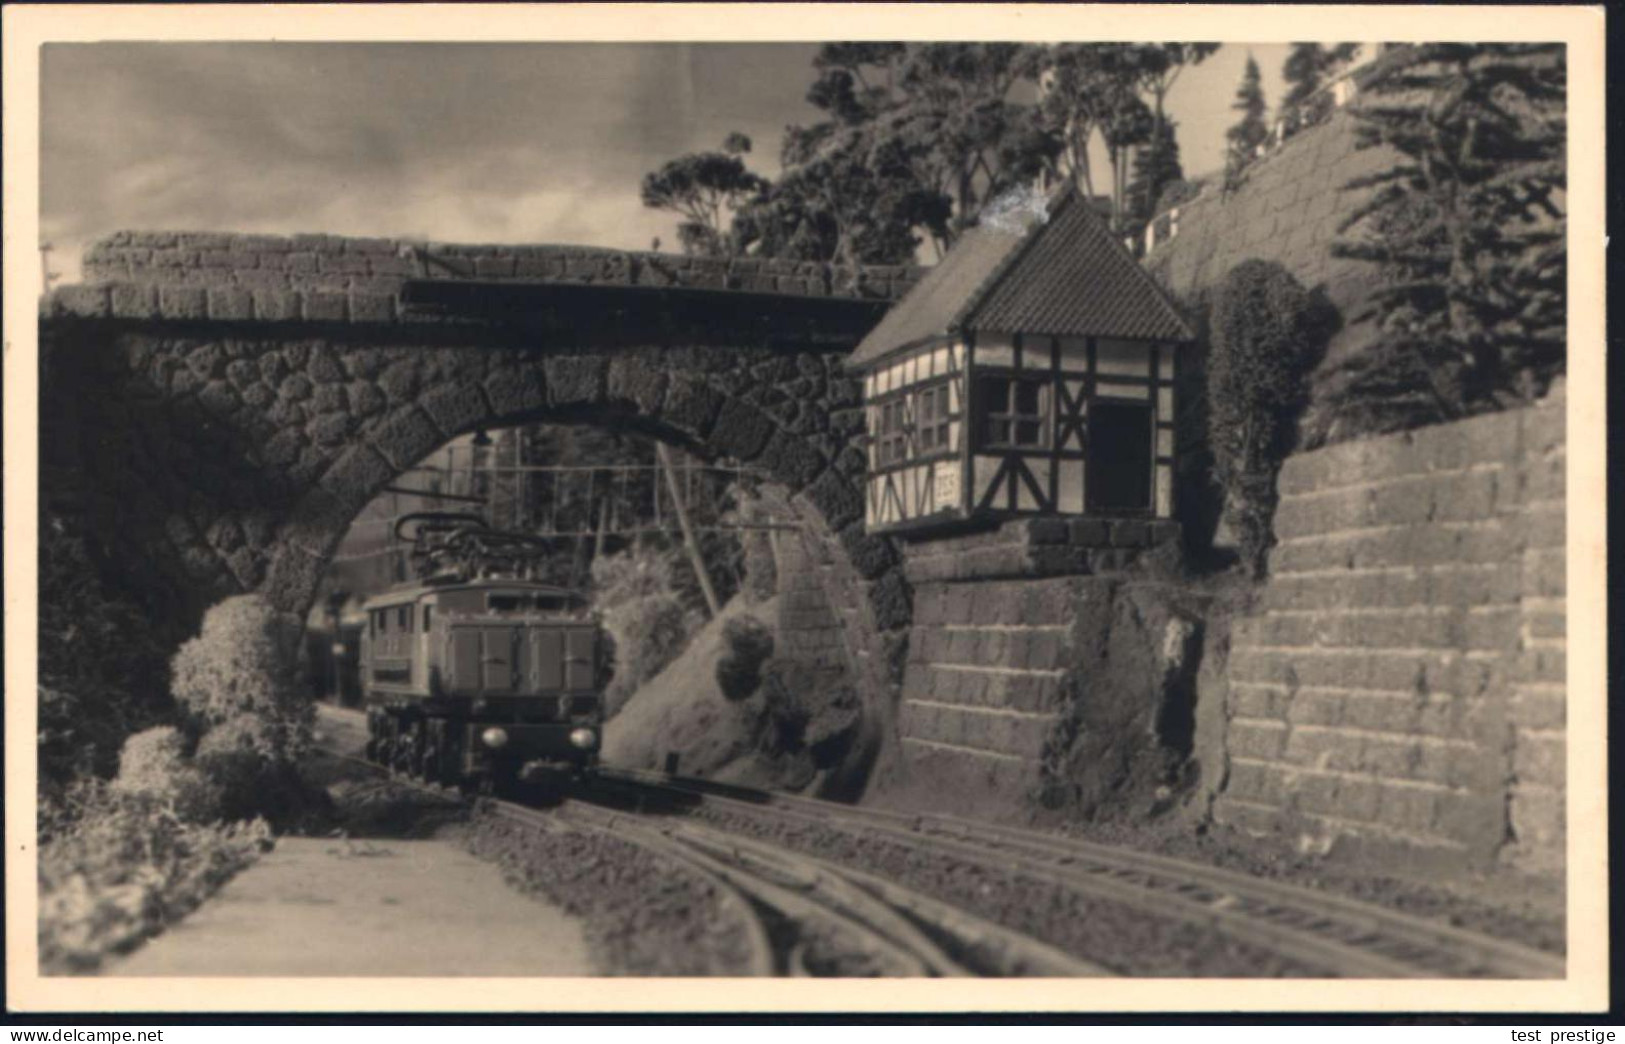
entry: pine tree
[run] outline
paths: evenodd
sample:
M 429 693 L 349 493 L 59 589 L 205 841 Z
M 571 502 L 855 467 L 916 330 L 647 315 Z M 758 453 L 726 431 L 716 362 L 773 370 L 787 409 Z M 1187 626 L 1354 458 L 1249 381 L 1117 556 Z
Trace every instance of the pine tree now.
M 1386 284 L 1373 296 L 1374 313 L 1381 318 L 1381 342 L 1337 373 L 1336 397 L 1363 410 L 1358 422 L 1362 428 L 1405 426 L 1523 402 L 1539 394 L 1564 363 L 1566 254 L 1562 196 L 1566 184 L 1565 53 L 1561 44 L 1428 44 L 1401 53 L 1380 78 L 1365 86 L 1357 112 L 1360 148 L 1386 146 L 1399 152 L 1399 162 L 1346 186 L 1374 190 L 1369 202 L 1342 222 L 1346 238 L 1334 245 L 1334 254 L 1380 265 Z
M 1133 228 L 1141 228 L 1155 216 L 1158 202 L 1165 187 L 1172 182 L 1181 180 L 1183 176 L 1176 133 L 1177 122 L 1165 119 L 1151 142 L 1135 156 L 1133 178 L 1128 188 L 1128 200 Z
M 1233 184 L 1242 167 L 1251 161 L 1268 136 L 1268 129 L 1263 118 L 1267 107 L 1261 83 L 1261 74 L 1255 59 L 1249 55 L 1232 110 L 1242 113 L 1241 119 L 1226 132 L 1228 146 L 1227 159 L 1227 184 Z
M 1328 73 L 1340 62 L 1348 60 L 1359 45 L 1352 43 L 1339 43 L 1329 48 L 1319 43 L 1294 43 L 1283 65 L 1281 73 L 1289 89 L 1282 101 L 1283 111 L 1295 107 L 1313 95 L 1322 85 Z

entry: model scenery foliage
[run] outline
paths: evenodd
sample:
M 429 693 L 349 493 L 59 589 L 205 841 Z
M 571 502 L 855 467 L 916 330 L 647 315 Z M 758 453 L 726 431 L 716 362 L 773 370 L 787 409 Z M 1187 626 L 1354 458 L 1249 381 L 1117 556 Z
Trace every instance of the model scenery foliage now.
M 1345 187 L 1373 190 L 1370 199 L 1341 224 L 1346 237 L 1334 246 L 1334 254 L 1379 265 L 1384 281 L 1373 297 L 1382 339 L 1334 373 L 1336 396 L 1351 422 L 1364 430 L 1392 430 L 1525 403 L 1539 396 L 1564 364 L 1566 255 L 1563 198 L 1566 184 L 1565 53 L 1561 44 L 1428 44 L 1405 50 L 1363 92 L 1356 109 L 1360 148 L 1392 148 L 1401 159 Z
M 1267 139 L 1269 131 L 1264 119 L 1267 106 L 1261 83 L 1261 73 L 1255 59 L 1249 55 L 1232 109 L 1241 114 L 1240 119 L 1226 131 L 1227 146 L 1225 183 L 1227 188 L 1234 188 L 1243 168 L 1251 162 Z
M 742 159 L 749 141 L 733 134 L 722 152 L 693 153 L 672 160 L 644 179 L 643 203 L 683 217 L 677 234 L 686 253 L 717 257 L 748 255 L 845 264 L 912 262 L 925 243 L 939 259 L 990 202 L 1021 186 L 1070 179 L 1094 197 L 1097 179 L 1088 155 L 1097 142 L 1108 152 L 1113 220 L 1128 234 L 1143 226 L 1162 186 L 1178 177 L 1177 145 L 1162 106 L 1180 71 L 1214 53 L 1218 44 L 1070 44 L 1045 47 L 1011 44 L 861 42 L 825 44 L 815 55 L 807 100 L 824 115 L 817 123 L 787 127 L 775 181 L 749 171 Z M 1140 151 L 1154 152 L 1155 159 L 1136 165 Z M 1142 188 L 1131 192 L 1131 172 Z
M 1292 424 L 1304 401 L 1305 379 L 1326 333 L 1323 316 L 1308 292 L 1280 264 L 1250 259 L 1233 267 L 1214 295 L 1208 363 L 1208 433 L 1215 463 L 1215 477 L 1226 493 L 1225 514 L 1236 535 L 1243 564 L 1256 579 L 1264 573 L 1277 494 L 1274 479 L 1292 443 Z
M 1359 45 L 1352 43 L 1339 43 L 1329 46 L 1319 43 L 1302 42 L 1293 44 L 1282 68 L 1282 77 L 1289 87 L 1281 102 L 1284 111 L 1302 104 L 1324 86 L 1330 74 L 1337 66 L 1353 57 Z

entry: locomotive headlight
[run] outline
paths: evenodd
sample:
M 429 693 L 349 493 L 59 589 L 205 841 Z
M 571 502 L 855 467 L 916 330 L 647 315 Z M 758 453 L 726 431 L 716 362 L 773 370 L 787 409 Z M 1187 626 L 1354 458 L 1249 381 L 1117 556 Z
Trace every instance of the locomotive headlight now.
M 494 726 L 483 731 L 480 738 L 486 746 L 492 749 L 502 749 L 508 742 L 508 736 L 505 730 Z
M 597 745 L 597 735 L 592 729 L 584 728 L 576 728 L 569 733 L 569 740 L 572 745 L 583 750 L 593 750 Z

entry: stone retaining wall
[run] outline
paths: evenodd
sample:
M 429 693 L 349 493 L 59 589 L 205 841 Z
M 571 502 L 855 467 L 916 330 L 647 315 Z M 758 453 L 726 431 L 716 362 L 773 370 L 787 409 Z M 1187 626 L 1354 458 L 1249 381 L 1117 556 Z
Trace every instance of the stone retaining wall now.
M 1310 848 L 1341 838 L 1479 858 L 1496 855 L 1532 869 L 1556 869 L 1562 859 L 1565 732 L 1565 584 L 1564 411 L 1560 395 L 1536 407 L 1337 446 L 1290 458 L 1281 472 L 1270 576 L 1257 613 L 1234 624 L 1228 699 L 1229 784 L 1214 806 L 1218 818 L 1252 830 L 1296 832 Z
M 957 801 L 1005 812 L 1035 799 L 1050 805 L 1079 804 L 1086 815 L 1129 776 L 1134 759 L 1163 742 L 1157 733 L 1168 679 L 1166 630 L 1179 612 L 1175 604 L 1192 599 L 1177 584 L 1180 550 L 1178 524 L 1126 520 L 1033 518 L 1009 521 L 996 529 L 907 544 L 903 568 L 914 589 L 913 620 L 897 728 L 913 789 L 942 789 Z M 1111 799 L 1132 815 L 1135 795 L 1125 789 Z M 1171 654 L 1184 660 L 1182 643 Z

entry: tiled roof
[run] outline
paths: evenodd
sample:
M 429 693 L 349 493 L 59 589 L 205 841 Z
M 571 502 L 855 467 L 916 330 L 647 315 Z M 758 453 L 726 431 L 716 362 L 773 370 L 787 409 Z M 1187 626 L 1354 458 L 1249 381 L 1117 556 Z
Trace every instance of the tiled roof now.
M 1190 340 L 1194 334 L 1163 291 L 1075 190 L 1067 189 L 1050 201 L 1047 218 L 1024 232 L 986 223 L 966 233 L 943 261 L 924 276 L 863 340 L 847 362 L 861 366 L 915 343 L 965 328 L 1066 336 L 1098 336 L 1179 341 Z
M 848 365 L 859 365 L 876 360 L 895 350 L 954 330 L 967 305 L 978 299 L 984 287 L 1023 243 L 1026 236 L 1021 232 L 985 224 L 966 231 L 942 261 L 928 271 L 884 316 L 848 359 Z

